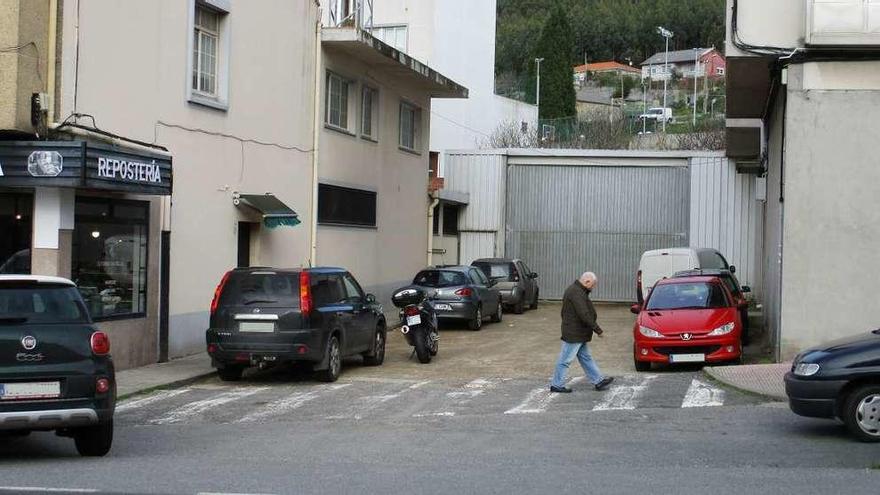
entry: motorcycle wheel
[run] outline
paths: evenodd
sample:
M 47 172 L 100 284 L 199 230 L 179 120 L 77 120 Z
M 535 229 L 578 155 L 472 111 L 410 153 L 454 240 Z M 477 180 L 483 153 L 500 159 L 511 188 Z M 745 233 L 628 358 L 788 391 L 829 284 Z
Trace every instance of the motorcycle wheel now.
M 431 360 L 431 355 L 428 346 L 428 338 L 426 332 L 420 328 L 413 336 L 414 345 L 418 359 L 422 364 L 428 364 Z
M 429 352 L 431 356 L 436 356 L 438 352 L 439 348 L 439 340 L 434 340 L 433 338 L 429 337 L 428 339 L 429 343 L 428 348 L 429 348 Z

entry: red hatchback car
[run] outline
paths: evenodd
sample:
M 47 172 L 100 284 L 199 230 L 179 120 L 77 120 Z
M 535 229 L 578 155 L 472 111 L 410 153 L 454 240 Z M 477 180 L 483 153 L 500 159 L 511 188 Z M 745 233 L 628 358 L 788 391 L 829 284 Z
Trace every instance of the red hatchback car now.
M 649 371 L 652 363 L 710 363 L 740 361 L 742 354 L 742 332 L 743 326 L 737 302 L 723 281 L 713 276 L 694 276 L 661 280 L 655 286 L 643 306 L 633 305 L 632 312 L 638 315 L 634 328 L 634 363 L 637 371 Z

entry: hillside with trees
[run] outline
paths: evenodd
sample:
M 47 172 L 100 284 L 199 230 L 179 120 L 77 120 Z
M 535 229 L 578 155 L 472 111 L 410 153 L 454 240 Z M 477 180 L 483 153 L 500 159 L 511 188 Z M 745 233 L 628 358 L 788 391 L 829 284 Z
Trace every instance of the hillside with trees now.
M 580 63 L 613 60 L 625 63 L 629 60 L 636 66 L 648 57 L 664 49 L 664 39 L 656 33 L 656 26 L 663 26 L 676 33 L 670 44 L 670 50 L 715 46 L 719 48 L 723 47 L 725 32 L 725 0 L 497 0 L 498 21 L 496 51 L 496 69 L 498 93 L 531 101 L 534 97 L 531 81 L 534 70 L 534 60 L 545 23 L 555 8 L 567 13 L 573 36 L 573 45 L 568 55 L 571 65 Z

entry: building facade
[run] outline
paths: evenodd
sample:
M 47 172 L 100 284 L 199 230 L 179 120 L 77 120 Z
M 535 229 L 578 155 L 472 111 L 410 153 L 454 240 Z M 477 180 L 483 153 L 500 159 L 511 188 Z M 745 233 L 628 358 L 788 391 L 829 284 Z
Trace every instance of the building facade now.
M 467 95 L 467 91 L 429 67 L 406 58 L 368 34 L 358 23 L 329 23 L 318 2 L 273 0 L 256 3 L 221 0 L 159 0 L 152 2 L 118 2 L 110 0 L 6 0 L 0 3 L 0 47 L 16 48 L 0 51 L 0 229 L 13 233 L 0 241 L 0 270 L 68 276 L 77 282 L 98 325 L 110 335 L 118 368 L 126 368 L 202 351 L 211 297 L 224 272 L 237 266 L 313 266 L 319 263 L 345 266 L 378 295 L 422 266 L 427 241 L 425 200 L 429 160 L 430 98 Z
M 867 1 L 829 3 L 818 0 L 771 3 L 754 0 L 729 0 L 727 26 L 727 117 L 728 155 L 735 159 L 740 170 L 767 178 L 767 204 L 765 220 L 765 315 L 779 359 L 789 359 L 804 348 L 839 337 L 860 333 L 877 327 L 872 291 L 876 270 L 869 267 L 880 238 L 880 200 L 875 190 L 880 178 L 874 146 L 880 136 L 875 120 L 880 97 L 880 62 L 862 54 L 880 47 L 880 36 L 870 27 L 877 25 L 877 10 Z
M 684 78 L 703 77 L 710 79 L 723 79 L 726 71 L 726 57 L 714 48 L 694 48 L 687 50 L 669 51 L 667 64 L 667 52 L 659 52 L 645 60 L 641 65 L 642 79 L 650 78 L 656 81 L 662 81 L 670 78 L 673 73 L 677 74 Z

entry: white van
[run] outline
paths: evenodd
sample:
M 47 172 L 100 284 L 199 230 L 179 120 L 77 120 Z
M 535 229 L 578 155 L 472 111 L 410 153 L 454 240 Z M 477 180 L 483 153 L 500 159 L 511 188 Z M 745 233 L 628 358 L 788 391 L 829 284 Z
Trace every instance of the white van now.
M 725 269 L 735 273 L 735 267 L 730 265 L 721 253 L 714 249 L 704 248 L 671 248 L 647 251 L 642 255 L 637 276 L 637 296 L 639 304 L 642 304 L 656 282 L 664 278 L 672 277 L 676 272 L 697 269 Z

